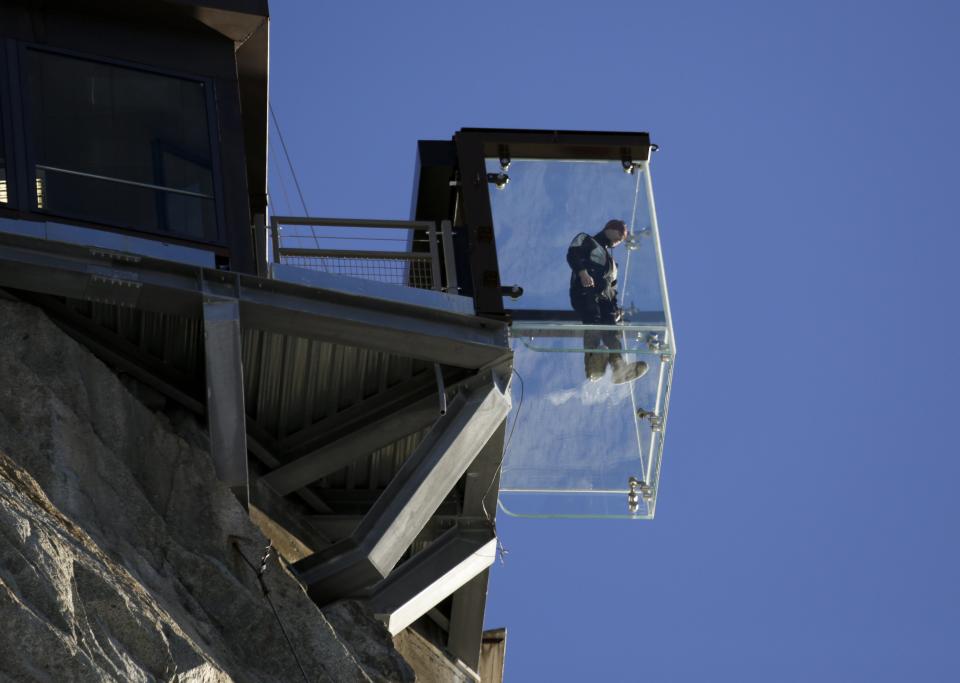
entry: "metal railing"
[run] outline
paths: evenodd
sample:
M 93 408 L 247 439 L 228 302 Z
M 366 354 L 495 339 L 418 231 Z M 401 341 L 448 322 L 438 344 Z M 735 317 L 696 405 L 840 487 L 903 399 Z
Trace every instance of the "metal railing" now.
M 403 286 L 458 293 L 452 229 L 449 221 L 443 221 L 439 230 L 433 221 L 420 221 L 274 216 L 270 219 L 271 261 L 329 273 L 371 280 Z M 406 231 L 406 236 L 394 237 L 395 231 Z M 345 248 L 334 248 L 338 244 L 344 244 Z

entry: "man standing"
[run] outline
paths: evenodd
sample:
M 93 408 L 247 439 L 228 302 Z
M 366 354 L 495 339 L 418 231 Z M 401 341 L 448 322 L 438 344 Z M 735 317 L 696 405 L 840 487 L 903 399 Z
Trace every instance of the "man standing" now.
M 570 284 L 570 298 L 573 309 L 579 314 L 584 325 L 616 325 L 623 317 L 617 301 L 617 266 L 610 251 L 625 240 L 627 229 L 624 221 L 615 219 L 607 222 L 603 229 L 593 237 L 583 232 L 575 236 L 567 252 L 567 261 L 572 270 Z M 607 353 L 585 353 L 585 376 L 592 381 L 599 380 L 605 373 L 608 363 L 612 369 L 612 381 L 616 384 L 631 382 L 647 372 L 648 366 L 643 360 L 628 364 L 617 351 L 622 349 L 619 332 L 614 330 L 587 330 L 584 335 L 585 349 L 607 348 Z

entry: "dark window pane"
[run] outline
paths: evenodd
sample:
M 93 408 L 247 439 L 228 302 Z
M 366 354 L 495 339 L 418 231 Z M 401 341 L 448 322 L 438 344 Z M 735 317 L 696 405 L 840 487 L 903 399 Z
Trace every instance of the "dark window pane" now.
M 165 232 L 203 240 L 216 240 L 217 234 L 213 196 L 214 185 L 205 92 L 203 83 L 38 51 L 29 50 L 28 59 L 33 150 L 37 166 L 37 208 L 64 215 L 142 230 Z
M 37 202 L 38 208 L 88 221 L 116 225 L 131 225 L 145 231 L 174 233 L 181 236 L 203 240 L 212 238 L 207 231 L 207 226 L 215 226 L 215 205 L 212 199 L 191 195 L 185 195 L 141 186 L 120 184 L 116 182 L 56 171 L 39 169 L 37 179 Z

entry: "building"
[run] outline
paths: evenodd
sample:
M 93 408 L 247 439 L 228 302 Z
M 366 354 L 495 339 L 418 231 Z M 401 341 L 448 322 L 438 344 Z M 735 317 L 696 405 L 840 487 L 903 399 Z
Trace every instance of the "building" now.
M 445 141 L 420 141 L 410 220 L 382 221 L 270 215 L 267 188 L 269 18 L 266 1 L 234 0 L 70 3 L 5 1 L 0 18 L 0 286 L 40 308 L 110 365 L 135 377 L 207 421 L 217 473 L 260 523 L 318 605 L 349 596 L 363 598 L 395 636 L 407 629 L 475 672 L 479 670 L 489 566 L 496 556 L 497 505 L 519 515 L 653 517 L 675 349 L 649 176 L 651 145 L 648 134 L 464 129 Z M 617 326 L 623 349 L 594 349 L 583 343 L 585 330 L 555 293 L 557 279 L 522 270 L 539 249 L 514 245 L 518 221 L 536 184 L 548 204 L 589 225 L 602 216 L 630 214 L 630 250 L 649 259 L 625 322 Z M 586 467 L 554 456 L 583 435 L 563 433 L 558 444 L 515 421 L 523 453 L 512 467 L 503 463 L 515 363 L 550 376 L 557 357 L 574 369 L 587 352 L 646 354 L 652 367 L 645 384 L 615 386 L 598 400 L 564 400 L 565 424 L 581 424 L 585 409 L 616 410 L 618 426 L 602 450 L 614 459 Z M 531 411 L 555 388 L 532 381 L 526 401 Z M 383 249 L 379 235 L 399 235 L 399 248 Z M 563 291 L 569 267 L 554 258 L 559 280 Z M 346 249 L 319 243 L 325 238 L 348 239 Z M 505 297 L 532 302 L 523 309 L 504 305 Z

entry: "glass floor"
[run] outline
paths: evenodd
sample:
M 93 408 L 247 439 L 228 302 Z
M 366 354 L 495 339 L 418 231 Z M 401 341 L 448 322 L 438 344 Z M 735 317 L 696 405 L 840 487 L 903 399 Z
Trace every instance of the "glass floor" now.
M 514 356 L 513 410 L 509 416 L 499 504 L 506 514 L 524 517 L 581 517 L 653 519 L 656 507 L 672 377 L 676 353 L 648 164 L 551 160 L 512 160 L 505 172 L 497 158 L 487 160 L 488 174 L 508 173 L 509 181 L 502 190 L 490 189 L 502 285 L 522 287 L 523 293 L 517 300 L 504 299 L 512 318 L 511 333 Z M 586 325 L 572 308 L 569 294 L 571 271 L 566 259 L 568 247 L 580 232 L 596 236 L 610 219 L 622 219 L 629 229 L 624 243 L 611 249 L 617 265 L 617 290 L 622 320 L 606 325 Z M 645 373 L 630 381 L 644 363 Z

